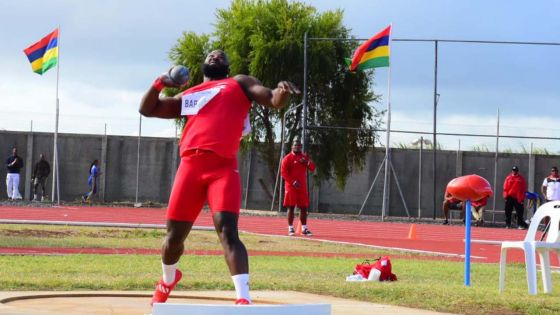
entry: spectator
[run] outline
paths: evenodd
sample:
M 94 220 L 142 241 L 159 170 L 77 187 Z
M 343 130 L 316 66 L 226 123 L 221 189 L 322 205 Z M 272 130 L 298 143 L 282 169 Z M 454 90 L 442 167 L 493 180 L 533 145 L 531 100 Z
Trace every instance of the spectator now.
M 32 176 L 32 181 L 34 186 L 34 192 L 33 201 L 42 201 L 47 199 L 46 182 L 47 178 L 50 173 L 50 165 L 45 159 L 43 154 L 40 154 L 39 161 L 35 163 Z M 41 194 L 39 197 L 38 191 L 41 186 Z
M 82 197 L 82 201 L 85 202 L 91 202 L 93 198 L 97 191 L 98 182 L 97 180 L 98 178 L 102 173 L 99 168 L 98 164 L 99 164 L 98 160 L 96 158 L 91 164 L 89 170 L 88 184 L 90 188 L 90 191 L 83 196 Z
M 302 152 L 302 145 L 300 141 L 296 139 L 293 143 L 291 152 L 283 158 L 281 165 L 281 173 L 282 177 L 285 181 L 285 194 L 284 205 L 288 210 L 289 235 L 293 236 L 295 233 L 293 225 L 295 207 L 298 206 L 300 210 L 300 220 L 302 227 L 302 235 L 311 236 L 312 234 L 307 225 L 307 211 L 309 204 L 309 200 L 307 188 L 307 170 L 315 171 L 316 167 L 308 155 Z
M 449 210 L 460 210 L 461 212 L 461 217 L 464 223 L 464 204 L 462 201 L 452 197 L 452 196 L 446 189 L 443 203 L 442 208 L 444 215 L 445 221 L 444 219 L 443 225 L 448 225 L 449 223 Z
M 518 229 L 527 229 L 528 225 L 524 220 L 524 200 L 527 187 L 526 182 L 522 175 L 519 174 L 519 169 L 517 166 L 513 166 L 510 174 L 506 178 L 503 187 L 503 196 L 505 200 L 505 204 L 506 228 L 511 228 L 511 221 L 513 208 L 516 209 Z
M 484 211 L 489 197 L 488 196 L 476 201 L 472 201 L 471 204 L 471 212 L 473 216 L 473 217 L 476 221 L 475 225 L 478 226 L 483 226 L 484 220 Z
M 544 179 L 541 189 L 542 194 L 545 198 L 545 202 L 554 201 L 560 200 L 560 178 L 557 167 L 553 166 L 551 169 L 550 175 Z M 550 219 L 547 217 L 543 220 L 543 224 L 546 226 L 544 231 L 548 232 L 549 224 Z
M 544 179 L 541 189 L 543 195 L 546 200 L 546 202 L 551 201 L 555 201 L 560 200 L 560 178 L 557 167 L 553 166 L 551 169 L 550 175 Z
M 20 170 L 23 166 L 23 159 L 17 155 L 17 149 L 15 146 L 12 150 L 12 155 L 7 158 L 6 163 L 7 171 L 6 182 L 8 199 L 13 200 L 21 200 L 22 197 L 19 191 Z

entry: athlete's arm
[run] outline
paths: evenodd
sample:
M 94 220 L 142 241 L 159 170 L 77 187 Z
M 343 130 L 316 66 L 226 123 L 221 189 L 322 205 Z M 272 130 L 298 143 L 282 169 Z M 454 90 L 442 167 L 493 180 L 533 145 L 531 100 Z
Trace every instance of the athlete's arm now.
M 291 94 L 299 94 L 300 92 L 298 88 L 292 83 L 288 81 L 283 81 L 279 82 L 277 88 L 273 89 L 263 86 L 259 80 L 251 76 L 245 75 L 237 75 L 232 78 L 240 84 L 248 98 L 264 106 L 275 108 L 281 108 L 287 105 Z
M 148 117 L 169 118 L 180 118 L 181 101 L 181 97 L 179 93 L 176 97 L 170 97 L 160 96 L 159 90 L 152 86 L 144 95 L 140 104 L 139 112 L 144 116 Z
M 316 166 L 314 162 L 308 157 L 308 160 L 307 167 L 311 172 L 315 172 L 316 168 Z

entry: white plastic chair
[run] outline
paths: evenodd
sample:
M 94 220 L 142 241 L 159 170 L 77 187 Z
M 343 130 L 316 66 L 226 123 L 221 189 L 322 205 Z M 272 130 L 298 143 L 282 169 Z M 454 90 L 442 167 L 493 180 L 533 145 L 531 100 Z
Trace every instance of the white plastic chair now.
M 546 293 L 552 293 L 552 286 L 550 266 L 550 258 L 549 251 L 554 250 L 560 257 L 560 240 L 559 236 L 560 210 L 560 200 L 543 204 L 537 210 L 533 217 L 525 238 L 523 241 L 508 241 L 502 242 L 501 249 L 500 268 L 499 289 L 500 293 L 504 291 L 504 286 L 506 263 L 507 250 L 510 248 L 516 248 L 523 249 L 525 253 L 525 260 L 527 276 L 528 290 L 529 294 L 533 295 L 537 295 L 536 252 L 540 253 L 539 254 L 544 291 Z M 539 223 L 546 217 L 550 217 L 550 223 L 546 240 L 542 241 L 536 240 Z

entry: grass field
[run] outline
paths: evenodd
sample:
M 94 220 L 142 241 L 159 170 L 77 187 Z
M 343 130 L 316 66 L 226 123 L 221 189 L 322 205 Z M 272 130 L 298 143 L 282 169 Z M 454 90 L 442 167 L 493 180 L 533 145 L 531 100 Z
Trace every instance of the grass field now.
M 416 255 L 402 257 L 399 252 L 399 258 L 392 260 L 394 273 L 400 278 L 397 282 L 367 283 L 345 283 L 345 277 L 351 274 L 354 266 L 360 260 L 345 258 L 329 258 L 258 256 L 250 257 L 251 287 L 257 290 L 292 290 L 354 299 L 359 300 L 463 314 L 560 314 L 560 277 L 554 273 L 553 284 L 556 289 L 553 294 L 532 296 L 527 295 L 524 265 L 509 265 L 506 276 L 506 293 L 498 294 L 498 264 L 472 264 L 472 287 L 463 286 L 463 263 L 456 262 L 425 260 Z M 160 257 L 156 255 L 69 255 L 65 256 L 0 256 L 0 287 L 7 290 L 151 290 L 155 281 L 160 277 Z M 110 247 L 133 248 L 159 248 L 164 231 L 123 229 L 46 226 L 0 225 L 0 247 L 62 247 L 105 248 Z M 186 276 L 177 288 L 192 290 L 234 290 L 222 256 L 184 256 L 179 264 Z M 242 239 L 250 250 L 308 252 L 363 253 L 365 259 L 388 253 L 362 247 L 321 243 L 296 239 L 242 235 Z M 189 249 L 220 249 L 215 233 L 194 231 L 186 243 Z

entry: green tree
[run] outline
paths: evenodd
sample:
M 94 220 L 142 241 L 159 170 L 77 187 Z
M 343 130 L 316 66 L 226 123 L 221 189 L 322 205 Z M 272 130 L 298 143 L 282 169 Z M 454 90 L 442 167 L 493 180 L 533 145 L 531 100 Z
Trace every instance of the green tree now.
M 303 39 L 306 31 L 312 37 L 349 38 L 349 31 L 343 24 L 343 10 L 319 12 L 313 7 L 301 2 L 290 2 L 286 0 L 233 0 L 229 8 L 217 10 L 215 28 L 212 39 L 208 36 L 185 33 L 171 50 L 170 57 L 175 63 L 187 65 L 193 74 L 191 84 L 201 83 L 200 62 L 211 49 L 222 48 L 230 58 L 232 74 L 249 74 L 258 78 L 265 86 L 274 87 L 280 80 L 288 80 L 303 88 Z M 319 167 L 317 177 L 321 180 L 335 178 L 339 187 L 344 187 L 347 177 L 356 169 L 361 169 L 365 163 L 366 154 L 374 145 L 377 135 L 372 131 L 366 130 L 378 127 L 381 113 L 371 106 L 379 98 L 370 90 L 374 77 L 374 71 L 349 73 L 343 59 L 351 55 L 357 44 L 351 41 L 311 41 L 308 45 L 308 124 L 311 128 L 308 133 L 308 151 Z M 252 134 L 244 140 L 245 145 L 254 146 L 269 166 L 270 177 L 274 178 L 278 164 L 279 123 L 287 108 L 279 111 L 254 105 L 251 111 Z M 288 143 L 284 149 L 289 151 L 289 143 L 301 133 L 301 107 L 287 117 Z M 315 128 L 317 125 L 350 127 L 358 130 Z M 292 98 L 292 106 L 301 103 L 302 95 Z

